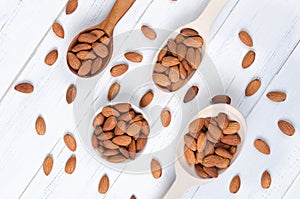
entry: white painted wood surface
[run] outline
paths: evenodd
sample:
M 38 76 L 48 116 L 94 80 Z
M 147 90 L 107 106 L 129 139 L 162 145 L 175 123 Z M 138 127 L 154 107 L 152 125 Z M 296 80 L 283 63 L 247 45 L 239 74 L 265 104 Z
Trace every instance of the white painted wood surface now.
M 1 0 L 0 5 L 0 79 L 0 113 L 0 198 L 129 198 L 133 193 L 139 198 L 161 198 L 175 178 L 172 166 L 164 168 L 162 178 L 154 180 L 150 173 L 140 174 L 131 174 L 114 170 L 100 164 L 89 155 L 79 141 L 77 130 L 77 122 L 73 116 L 73 106 L 66 103 L 65 92 L 69 85 L 79 81 L 67 69 L 64 56 L 70 41 L 80 30 L 100 22 L 107 14 L 114 2 L 110 0 L 79 0 L 79 6 L 74 14 L 66 16 L 64 11 L 67 0 L 62 1 L 12 0 Z M 231 0 L 218 18 L 213 27 L 211 45 L 208 53 L 214 62 L 224 83 L 225 90 L 232 97 L 233 105 L 240 109 L 245 116 L 249 125 L 247 141 L 240 157 L 219 179 L 203 187 L 193 187 L 186 192 L 183 198 L 294 198 L 299 194 L 300 148 L 298 130 L 292 138 L 281 135 L 276 125 L 278 119 L 289 119 L 297 128 L 300 124 L 298 120 L 300 93 L 298 86 L 300 71 L 297 67 L 300 63 L 300 5 L 298 0 Z M 149 45 L 158 47 L 160 42 L 152 43 L 143 37 L 139 31 L 140 25 L 147 24 L 158 29 L 174 30 L 199 15 L 198 9 L 199 0 L 189 0 L 173 2 L 168 0 L 137 0 L 133 7 L 117 26 L 114 33 L 117 37 L 123 33 L 131 33 L 125 41 L 115 42 L 116 55 L 137 47 L 144 54 L 143 64 L 131 64 L 127 79 L 139 67 L 148 71 L 154 55 L 154 50 L 144 49 Z M 168 102 L 167 97 L 164 106 L 169 106 L 175 118 L 182 114 L 191 117 L 209 103 L 209 94 L 203 82 L 194 77 L 190 82 L 200 86 L 200 92 L 196 99 L 181 111 L 180 95 L 174 97 Z M 253 66 L 245 70 L 240 67 L 242 58 L 248 49 L 239 40 L 237 34 L 242 29 L 246 29 L 252 35 L 257 58 Z M 74 134 L 79 144 L 78 149 L 75 153 L 77 158 L 77 167 L 73 175 L 64 174 L 64 163 L 73 154 L 65 147 L 62 137 L 67 132 Z M 151 152 L 162 148 L 177 136 L 171 133 L 177 130 L 175 126 L 156 132 L 144 151 Z M 264 137 L 271 146 L 272 154 L 268 157 L 258 154 L 252 145 L 255 137 Z M 244 90 L 249 81 L 255 77 L 262 79 L 262 86 L 259 92 L 251 97 L 244 97 Z M 288 92 L 288 100 L 280 104 L 270 102 L 265 96 L 267 92 L 278 89 Z M 28 80 L 36 86 L 33 94 L 26 95 L 13 91 L 14 84 Z M 97 190 L 99 180 L 104 173 L 110 177 L 111 187 L 107 195 L 100 195 Z M 260 189 L 260 176 L 264 169 L 268 169 L 273 177 L 272 187 L 268 190 Z M 242 182 L 241 189 L 237 195 L 230 194 L 228 190 L 229 183 L 234 174 L 240 174 Z M 36 135 L 34 126 L 35 120 L 40 114 L 44 117 L 47 125 L 47 132 L 43 137 Z M 42 164 L 45 156 L 50 153 L 54 158 L 54 167 L 52 173 L 47 177 L 43 174 Z M 55 47 L 59 50 L 59 60 L 51 67 L 45 65 L 43 61 L 46 54 Z M 64 26 L 66 36 L 64 40 L 55 37 L 50 26 L 56 20 Z M 109 85 L 115 80 L 110 77 L 107 69 L 99 84 L 99 95 L 105 97 L 107 89 L 104 84 L 107 80 Z M 155 106 L 147 108 L 145 112 L 155 119 Z M 132 99 L 132 103 L 137 103 L 142 93 L 140 89 Z M 125 60 L 122 56 L 108 66 Z M 138 39 L 142 46 L 136 46 L 133 41 Z M 159 129 L 159 122 L 154 122 L 154 129 Z M 157 157 L 159 161 L 165 162 L 164 157 Z M 125 76 L 116 80 L 125 82 Z M 175 154 L 171 154 L 168 158 L 172 158 Z

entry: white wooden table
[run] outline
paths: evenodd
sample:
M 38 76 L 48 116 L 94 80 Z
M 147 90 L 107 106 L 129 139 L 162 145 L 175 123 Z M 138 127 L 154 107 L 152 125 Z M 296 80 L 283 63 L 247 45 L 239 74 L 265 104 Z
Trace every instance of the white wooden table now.
M 65 53 L 71 40 L 80 30 L 100 22 L 108 13 L 114 2 L 110 0 L 79 0 L 79 8 L 71 15 L 65 15 L 65 7 L 67 0 L 42 1 L 38 0 L 0 0 L 0 98 L 0 198 L 129 198 L 133 194 L 138 198 L 161 198 L 175 178 L 173 167 L 164 168 L 162 177 L 156 181 L 150 173 L 138 174 L 131 174 L 110 169 L 100 164 L 89 155 L 78 139 L 76 122 L 73 116 L 73 107 L 65 102 L 65 92 L 69 85 L 76 82 L 76 77 L 66 68 Z M 300 191 L 300 156 L 299 131 L 292 137 L 285 136 L 279 132 L 276 124 L 279 119 L 286 119 L 292 122 L 297 130 L 300 125 L 299 117 L 300 85 L 300 4 L 299 0 L 230 0 L 215 23 L 211 34 L 212 40 L 208 53 L 218 69 L 227 93 L 231 96 L 233 106 L 237 107 L 246 117 L 248 125 L 248 134 L 244 149 L 239 160 L 215 181 L 205 186 L 194 186 L 186 192 L 183 198 L 298 198 Z M 132 8 L 114 30 L 116 35 L 140 29 L 141 25 L 147 24 L 155 28 L 173 30 L 198 16 L 201 0 L 179 0 L 175 2 L 168 0 L 137 0 Z M 238 33 L 242 29 L 246 29 L 254 39 L 254 49 L 257 55 L 255 63 L 248 69 L 241 69 L 241 62 L 244 55 L 248 50 L 239 40 Z M 67 131 L 74 134 L 79 145 L 75 153 L 77 158 L 77 168 L 71 176 L 64 173 L 65 162 L 72 154 L 65 145 L 62 138 Z M 253 140 L 262 136 L 270 145 L 272 153 L 267 157 L 257 153 L 253 146 Z M 268 91 L 281 90 L 286 92 L 288 97 L 286 102 L 279 104 L 270 102 L 265 96 Z M 245 88 L 250 81 L 257 77 L 262 80 L 262 87 L 253 97 L 245 97 L 244 92 Z M 16 84 L 24 81 L 31 81 L 35 87 L 34 93 L 27 95 L 17 92 L 13 89 Z M 105 174 L 109 175 L 111 187 L 106 195 L 100 195 L 97 190 L 100 177 Z M 240 175 L 242 184 L 239 192 L 235 195 L 229 194 L 228 187 L 231 179 L 236 173 Z M 34 121 L 40 115 L 44 116 L 47 126 L 47 133 L 43 136 L 36 135 Z M 54 158 L 54 166 L 52 172 L 48 177 L 44 176 L 42 165 L 44 159 L 50 152 Z M 260 186 L 260 175 L 267 168 L 272 176 L 272 184 L 269 190 L 263 190 Z M 44 64 L 44 56 L 55 47 L 59 52 L 59 60 L 51 67 Z M 65 40 L 59 39 L 52 33 L 51 26 L 54 21 L 60 22 L 65 30 Z M 115 44 L 115 49 L 125 50 L 131 49 L 129 41 L 122 44 Z M 153 55 L 142 49 L 145 64 L 153 59 Z M 169 136 L 163 136 L 157 143 L 151 143 L 152 148 L 159 147 Z M 209 100 L 203 98 L 201 91 L 195 100 Z M 190 115 L 198 112 L 191 107 Z M 109 70 L 105 70 L 105 75 L 109 77 Z M 138 64 L 133 64 L 129 67 L 138 67 Z M 142 42 L 149 42 L 144 37 Z

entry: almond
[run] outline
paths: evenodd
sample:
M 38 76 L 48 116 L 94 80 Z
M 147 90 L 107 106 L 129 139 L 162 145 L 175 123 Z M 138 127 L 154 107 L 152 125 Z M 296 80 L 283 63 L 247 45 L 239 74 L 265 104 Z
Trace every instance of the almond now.
M 162 63 L 160 63 L 164 66 L 168 67 L 178 65 L 180 62 L 178 58 L 171 56 L 167 56 L 162 59 Z
M 86 60 L 88 61 L 84 61 L 82 64 L 82 65 L 78 71 L 78 75 L 81 76 L 85 76 L 89 73 L 90 73 L 92 66 L 92 60 Z
M 240 31 L 239 33 L 239 37 L 242 42 L 247 46 L 249 47 L 253 47 L 253 42 L 251 36 L 245 31 Z
M 191 37 L 199 35 L 199 34 L 196 30 L 189 28 L 185 28 L 180 31 L 180 32 L 182 35 Z
M 203 118 L 199 118 L 191 122 L 189 126 L 189 130 L 191 133 L 195 133 L 200 132 L 202 128 L 204 125 L 204 120 Z
M 74 85 L 70 85 L 67 91 L 66 96 L 66 100 L 68 104 L 74 103 L 73 102 L 75 99 L 77 94 L 77 90 L 75 86 Z
M 183 34 L 178 34 L 175 39 L 175 41 L 177 44 L 182 43 L 185 39 L 185 38 Z
M 187 51 L 186 56 L 186 60 L 192 68 L 193 69 L 197 69 L 197 66 L 195 64 L 196 57 L 196 53 L 194 49 L 195 48 L 189 48 Z
M 97 36 L 98 39 L 101 39 L 99 38 L 104 37 L 105 33 L 103 30 L 95 29 L 90 32 L 91 33 Z M 108 45 L 108 43 L 103 43 L 106 45 Z
M 128 53 L 124 53 L 126 54 L 124 55 L 127 60 L 133 62 L 138 63 L 142 62 L 143 58 L 144 57 L 140 54 L 136 52 L 126 52 Z
M 196 164 L 197 162 L 194 152 L 192 150 L 185 146 L 184 150 L 184 154 L 186 159 L 189 164 Z
M 110 185 L 109 184 L 109 177 L 108 179 L 107 175 L 104 175 L 100 180 L 98 187 L 98 192 L 101 194 L 105 194 L 108 190 Z
M 64 30 L 60 23 L 55 22 L 52 26 L 52 29 L 56 36 L 61 37 L 59 38 L 64 38 Z
M 125 161 L 126 159 L 124 156 L 120 154 L 121 155 L 109 156 L 107 159 L 107 160 L 113 163 L 119 163 Z
M 120 151 L 117 149 L 107 149 L 103 151 L 102 154 L 104 156 L 113 156 L 119 154 Z
M 136 152 L 139 152 L 144 149 L 145 145 L 146 147 L 147 139 L 145 138 L 138 138 L 136 141 Z
M 102 58 L 99 57 L 95 59 L 92 64 L 91 75 L 97 74 L 98 73 L 104 69 L 102 63 L 103 63 Z
M 151 168 L 152 176 L 156 179 L 160 178 L 162 174 L 162 169 L 160 164 L 157 160 L 153 159 L 151 161 Z
M 231 98 L 229 96 L 225 95 L 217 95 L 213 97 L 211 101 L 212 104 L 216 104 L 221 103 L 231 104 Z
M 75 150 L 76 152 L 77 144 L 75 138 L 71 135 L 70 134 L 66 134 L 64 137 L 64 141 L 66 145 L 70 150 L 74 152 Z
M 142 122 L 140 121 L 136 122 L 135 122 L 130 125 L 127 130 L 126 133 L 131 136 L 135 136 L 135 135 L 139 134 L 140 130 L 141 132 L 142 126 Z
M 160 73 L 164 72 L 169 68 L 167 67 L 166 67 L 159 63 L 156 63 L 154 67 L 154 71 Z
M 79 59 L 83 60 L 91 59 L 95 59 L 96 57 L 96 56 L 93 51 L 81 51 L 76 54 L 76 55 Z M 92 60 L 88 60 L 90 61 Z
M 76 167 L 76 155 L 75 157 L 74 155 L 70 157 L 67 162 L 65 166 L 65 172 L 68 174 L 72 174 L 74 171 Z
M 94 51 L 99 57 L 104 58 L 108 56 L 109 54 L 109 50 L 108 50 L 107 46 L 102 43 L 100 43 L 96 42 L 92 44 L 92 47 Z
M 234 134 L 232 135 L 227 135 L 222 138 L 221 137 L 221 142 L 225 143 L 226 144 L 236 146 L 240 144 L 241 143 L 241 139 L 239 135 L 238 134 Z
M 53 160 L 52 156 L 48 155 L 45 159 L 43 163 L 43 169 L 46 176 L 47 176 L 51 173 L 53 166 Z
M 141 27 L 141 29 L 142 31 L 145 36 L 146 37 L 151 40 L 155 40 L 157 36 L 154 30 L 148 26 L 144 25 Z
M 270 150 L 269 146 L 265 141 L 260 139 L 256 139 L 254 142 L 254 145 L 257 150 L 262 153 L 268 155 L 270 154 Z
M 184 141 L 186 146 L 193 151 L 196 151 L 197 149 L 197 145 L 196 140 L 192 137 L 186 134 L 185 136 L 184 134 Z
M 104 140 L 103 143 L 104 147 L 108 149 L 117 149 L 120 147 L 112 142 L 113 141 L 108 140 Z
M 161 122 L 164 127 L 168 127 L 171 121 L 171 114 L 169 110 L 165 109 L 163 110 L 162 111 L 160 115 L 161 121 Z
M 115 65 L 115 66 L 111 68 L 110 72 L 113 77 L 117 77 L 123 75 L 128 69 L 128 65 L 126 64 L 118 64 L 120 65 Z
M 179 68 L 180 77 L 183 79 L 186 79 L 187 77 L 187 72 L 184 67 L 182 63 L 180 63 Z
M 240 178 L 238 175 L 234 177 L 231 181 L 229 189 L 231 193 L 237 193 L 239 190 L 241 182 L 240 183 Z
M 80 68 L 81 64 L 81 62 L 76 55 L 70 52 L 68 52 L 67 55 L 67 61 L 70 67 L 72 67 L 72 69 L 77 70 Z
M 32 93 L 34 90 L 34 86 L 32 84 L 28 83 L 21 83 L 17 85 L 13 88 L 17 91 L 20 92 L 27 94 Z
M 118 111 L 122 113 L 124 113 L 129 112 L 129 111 L 131 108 L 131 104 L 127 103 L 119 103 L 115 105 L 114 108 Z
M 119 117 L 120 115 L 120 114 L 117 110 L 110 106 L 107 106 L 102 108 L 102 112 L 101 112 L 105 117 L 116 116 L 114 117 Z
M 223 136 L 222 132 L 220 128 L 212 124 L 209 124 L 208 129 L 209 135 L 212 136 L 213 139 L 217 141 L 221 138 L 223 137 Z
M 135 117 L 135 115 L 134 111 L 130 111 L 130 112 L 125 113 L 120 116 L 119 119 L 120 120 L 122 120 L 127 122 L 131 120 Z
M 75 52 L 90 50 L 92 47 L 92 45 L 85 43 L 81 44 L 77 44 L 77 45 L 73 47 L 71 51 L 77 53 Z
M 104 132 L 100 133 L 97 137 L 97 139 L 101 141 L 108 140 L 114 137 L 114 134 L 111 132 Z
M 261 181 L 261 185 L 263 189 L 268 189 L 270 187 L 271 183 L 271 177 L 268 171 L 264 171 L 263 175 L 262 173 Z
M 184 44 L 189 47 L 198 48 L 202 47 L 204 42 L 202 37 L 198 36 L 192 36 L 194 37 L 189 37 L 183 41 Z
M 119 150 L 122 155 L 127 159 L 129 158 L 129 150 L 128 152 L 127 148 L 123 147 L 120 147 Z
M 117 95 L 119 93 L 120 89 L 120 83 L 119 85 L 116 81 L 115 83 L 113 83 L 109 89 L 107 98 L 108 98 L 109 101 L 113 100 Z
M 92 33 L 83 33 L 79 35 L 78 40 L 79 42 L 86 43 L 93 43 L 97 41 L 98 40 L 98 36 Z
M 197 175 L 202 178 L 208 178 L 209 176 L 208 175 L 203 169 L 200 165 L 195 165 L 194 167 Z
M 197 95 L 199 90 L 200 89 L 196 86 L 192 86 L 191 89 L 190 87 L 188 91 L 187 91 L 183 100 L 184 103 L 187 103 L 194 99 Z
M 115 127 L 117 123 L 117 122 L 114 116 L 110 116 L 104 123 L 103 127 L 103 131 L 109 131 L 115 128 Z
M 287 96 L 286 93 L 278 91 L 272 91 L 274 92 L 269 92 L 267 95 L 268 98 L 272 101 L 277 102 L 281 102 L 285 101 Z
M 181 61 L 185 58 L 187 51 L 187 47 L 183 44 L 179 44 L 178 46 L 177 44 L 177 49 L 176 54 L 177 54 L 180 61 Z
M 248 52 L 244 57 L 242 62 L 242 66 L 243 68 L 247 68 L 251 66 L 255 60 L 256 55 L 254 51 L 253 52 L 252 50 Z
M 121 120 L 120 122 L 119 120 L 114 130 L 114 134 L 117 136 L 119 135 L 123 135 L 126 131 L 127 126 L 125 122 Z
M 217 123 L 219 127 L 223 130 L 227 128 L 229 124 L 229 121 L 227 115 L 224 113 L 219 113 L 217 119 Z M 224 134 L 224 131 L 223 132 Z
M 245 95 L 247 96 L 251 96 L 255 94 L 259 89 L 261 86 L 261 81 L 258 79 L 254 79 L 256 80 L 252 80 L 248 85 L 245 91 Z
M 283 133 L 288 136 L 293 136 L 295 132 L 295 129 L 293 125 L 287 121 L 281 120 L 278 121 L 278 126 L 282 133 Z
M 214 146 L 211 142 L 207 142 L 204 150 L 204 155 L 210 155 L 214 153 Z
M 197 150 L 200 154 L 201 151 L 202 153 L 205 148 L 207 141 L 206 134 L 204 133 L 200 133 L 198 138 L 197 141 Z
M 230 122 L 227 128 L 224 129 L 223 132 L 225 135 L 231 135 L 237 133 L 240 129 L 240 124 L 238 122 L 232 121 L 234 122 Z
M 35 125 L 36 131 L 38 135 L 44 135 L 46 131 L 46 124 L 42 116 L 39 116 L 36 121 Z
M 173 54 L 175 56 L 176 56 L 176 52 L 177 46 L 176 42 L 172 39 L 169 39 L 167 43 L 167 45 L 169 52 Z
M 132 140 L 130 145 L 128 146 L 129 156 L 130 159 L 134 160 L 136 155 L 136 145 L 135 140 Z
M 78 5 L 78 0 L 69 0 L 66 6 L 66 13 L 67 15 L 71 14 L 77 9 Z
M 131 138 L 130 136 L 122 135 L 121 136 L 117 136 L 113 138 L 112 142 L 117 145 L 122 146 L 128 146 L 131 142 Z
M 99 147 L 98 146 L 98 142 L 97 138 L 95 134 L 93 134 L 92 137 L 92 146 L 95 148 Z
M 215 151 L 216 154 L 224 158 L 231 159 L 233 158 L 233 156 L 228 150 L 221 148 L 216 148 Z
M 157 60 L 159 62 L 161 62 L 163 58 L 167 55 L 168 51 L 167 47 L 165 47 L 159 52 Z
M 176 66 L 172 66 L 174 67 L 170 67 L 169 73 L 169 77 L 170 81 L 174 83 L 178 81 L 180 79 L 179 68 Z
M 141 108 L 142 107 L 145 107 L 149 105 L 153 99 L 154 95 L 152 91 L 148 91 L 141 99 L 139 104 Z
M 216 167 L 203 167 L 204 172 L 208 174 L 209 176 L 213 178 L 217 178 L 218 176 L 218 171 Z
M 45 60 L 44 60 L 46 64 L 50 66 L 54 64 L 56 61 L 58 57 L 58 52 L 55 48 L 54 50 L 50 51 L 45 58 Z
M 170 80 L 167 76 L 163 74 L 153 73 L 152 77 L 154 82 L 158 85 L 162 87 L 169 87 L 171 85 L 171 81 Z
M 229 150 L 231 154 L 235 155 L 234 154 L 236 153 L 237 149 L 237 147 L 235 146 L 231 146 Z
M 145 120 L 143 120 L 142 125 L 142 133 L 147 136 L 148 136 L 150 132 L 150 128 L 148 122 Z
M 229 167 L 230 163 L 230 160 L 217 155 L 208 155 L 210 156 L 206 156 L 203 160 L 203 166 L 208 167 L 214 167 L 214 166 L 218 168 L 224 169 Z

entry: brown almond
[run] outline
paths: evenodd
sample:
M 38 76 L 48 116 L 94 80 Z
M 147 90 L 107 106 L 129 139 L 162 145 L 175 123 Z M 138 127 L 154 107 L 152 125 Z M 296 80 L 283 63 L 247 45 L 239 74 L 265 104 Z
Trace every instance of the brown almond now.
M 139 152 L 144 149 L 145 145 L 146 147 L 147 139 L 145 138 L 138 138 L 136 141 L 136 152 Z
M 104 175 L 100 180 L 98 187 L 98 192 L 101 194 L 105 194 L 108 190 L 110 185 L 109 183 L 109 179 L 107 175 Z
M 206 134 L 204 133 L 200 133 L 197 140 L 197 150 L 199 153 L 203 152 L 203 151 L 205 148 L 207 141 Z
M 178 65 L 180 62 L 178 58 L 171 56 L 167 56 L 162 59 L 162 63 L 160 63 L 164 66 L 168 67 Z
M 194 49 L 195 48 L 188 48 L 186 55 L 186 60 L 192 68 L 193 69 L 197 69 L 197 66 L 195 64 L 196 57 L 196 53 Z
M 167 43 L 167 45 L 169 52 L 173 54 L 175 56 L 176 56 L 176 52 L 177 46 L 176 42 L 172 39 L 169 39 Z
M 131 137 L 126 135 L 120 135 L 122 136 L 117 136 L 112 139 L 112 142 L 117 145 L 121 146 L 125 146 L 127 147 L 131 142 Z
M 85 43 L 81 44 L 78 44 L 72 48 L 72 52 L 76 53 L 80 51 L 84 51 L 89 50 L 92 48 L 92 45 Z
M 248 85 L 245 91 L 245 95 L 247 96 L 251 96 L 255 94 L 259 89 L 261 86 L 261 81 L 258 79 L 254 79 L 256 80 L 252 80 Z
M 130 111 L 130 112 L 125 113 L 121 115 L 121 116 L 117 119 L 122 120 L 127 122 L 131 120 L 135 117 L 135 115 L 134 111 Z
M 120 153 L 119 155 L 111 156 L 110 155 L 107 159 L 109 162 L 116 163 L 124 162 L 126 159 L 127 158 L 122 155 Z
M 194 152 L 186 146 L 184 148 L 184 154 L 186 159 L 189 164 L 196 164 L 197 162 Z
M 34 86 L 32 84 L 28 83 L 21 83 L 17 85 L 13 88 L 17 91 L 20 92 L 27 94 L 32 93 L 34 90 Z
M 55 48 L 54 50 L 50 51 L 45 58 L 44 62 L 48 65 L 50 66 L 54 64 L 56 61 L 58 57 L 58 52 Z
M 84 61 L 82 64 L 82 65 L 78 71 L 78 75 L 80 76 L 84 76 L 88 74 L 89 73 L 90 73 L 92 66 L 92 60 L 86 60 L 88 61 Z
M 46 131 L 46 124 L 42 116 L 39 116 L 36 121 L 35 125 L 36 131 L 38 135 L 44 135 Z
M 113 156 L 119 154 L 120 151 L 117 149 L 105 149 L 102 154 L 104 156 Z
M 130 145 L 128 146 L 129 158 L 133 160 L 135 159 L 136 153 L 136 144 L 135 140 L 132 140 Z
M 119 121 L 118 122 L 114 130 L 114 134 L 117 136 L 119 135 L 123 135 L 126 131 L 127 126 L 125 122 L 121 120 Z
M 172 66 L 171 68 L 170 66 L 169 74 L 169 78 L 172 83 L 173 83 L 177 82 L 180 78 L 179 69 L 177 66 Z
M 293 136 L 295 132 L 295 129 L 293 125 L 287 121 L 281 120 L 278 121 L 278 126 L 282 133 L 283 133 L 288 136 Z
M 229 189 L 231 193 L 237 193 L 239 190 L 241 182 L 240 183 L 240 178 L 238 175 L 234 177 L 231 181 Z
M 203 160 L 203 166 L 208 167 L 214 167 L 214 166 L 218 168 L 224 169 L 229 167 L 230 163 L 230 160 L 217 155 L 208 155 L 210 156 L 206 156 Z
M 91 30 L 93 31 L 89 32 L 97 36 L 98 40 L 99 39 L 105 35 L 105 32 L 103 30 L 95 29 L 96 30 Z M 107 45 L 106 43 L 105 45 Z
M 250 50 L 244 57 L 242 62 L 242 66 L 243 68 L 247 68 L 251 66 L 255 60 L 256 55 L 254 51 Z
M 78 57 L 74 54 L 70 52 L 68 52 L 67 55 L 67 61 L 70 67 L 74 69 L 74 70 L 78 70 L 80 68 L 81 64 L 81 62 Z
M 182 63 L 180 63 L 179 66 L 179 72 L 181 79 L 186 79 L 187 77 L 187 72 L 184 67 Z
M 78 0 L 69 0 L 66 6 L 66 13 L 67 15 L 71 14 L 77 9 L 78 5 Z
M 161 62 L 163 58 L 167 55 L 168 50 L 167 47 L 165 47 L 159 52 L 157 60 L 159 62 Z
M 98 142 L 97 138 L 95 134 L 93 134 L 92 137 L 92 146 L 95 148 L 99 147 L 98 146 Z
M 222 142 L 219 142 L 215 143 L 215 148 L 220 148 L 228 150 L 231 146 L 223 143 Z
M 237 149 L 237 147 L 235 146 L 231 146 L 229 150 L 232 155 L 234 155 L 236 153 Z
M 225 95 L 217 95 L 213 97 L 211 101 L 212 104 L 216 104 L 221 103 L 231 104 L 231 98 L 229 96 Z
M 127 60 L 133 62 L 138 63 L 142 62 L 143 58 L 144 57 L 140 54 L 136 52 L 126 52 L 128 53 L 124 53 L 126 54 L 124 55 Z
M 218 171 L 216 167 L 203 167 L 204 172 L 208 174 L 209 176 L 213 178 L 217 178 L 218 176 Z
M 267 96 L 271 101 L 276 102 L 281 102 L 285 101 L 287 96 L 286 93 L 278 91 L 272 91 L 274 92 L 269 92 L 267 95 Z
M 91 51 L 81 51 L 76 54 L 76 55 L 79 59 L 83 60 L 90 59 L 95 59 L 96 57 L 96 55 Z
M 135 122 L 130 125 L 126 131 L 127 134 L 131 136 L 135 136 L 135 135 L 139 134 L 140 130 L 141 131 L 143 123 L 141 122 L 143 121 L 137 121 L 139 122 Z
M 262 153 L 268 155 L 270 154 L 270 148 L 268 144 L 263 140 L 259 139 L 257 139 L 254 141 L 254 145 L 257 150 Z
M 169 68 L 167 67 L 166 67 L 159 63 L 156 63 L 154 67 L 154 71 L 160 73 L 166 72 L 165 71 Z
M 107 98 L 108 98 L 109 101 L 113 100 L 117 95 L 119 93 L 120 89 L 120 83 L 119 85 L 116 81 L 115 83 L 113 83 L 109 89 Z
M 176 54 L 177 54 L 180 61 L 181 61 L 185 58 L 187 51 L 187 47 L 183 44 L 179 44 L 178 46 L 177 44 L 177 49 Z
M 110 106 L 107 106 L 102 108 L 102 112 L 101 112 L 105 117 L 109 117 L 112 116 L 119 117 L 120 115 L 120 113 L 115 109 Z
M 228 150 L 221 148 L 216 148 L 215 151 L 216 154 L 224 158 L 231 159 L 233 158 L 233 156 Z
M 186 134 L 185 136 L 184 134 L 184 141 L 186 146 L 193 151 L 196 151 L 197 149 L 197 145 L 196 140 L 192 137 L 190 135 Z
M 83 33 L 79 35 L 78 40 L 79 42 L 86 43 L 93 43 L 97 41 L 98 39 L 97 35 L 90 33 Z
M 158 85 L 162 87 L 169 87 L 171 85 L 171 81 L 170 80 L 166 75 L 157 73 L 153 73 L 152 77 L 154 82 Z
M 250 35 L 245 31 L 240 31 L 239 33 L 239 37 L 242 42 L 247 46 L 249 47 L 253 47 L 253 41 Z
M 201 131 L 201 130 L 204 125 L 204 120 L 203 118 L 200 118 L 196 119 L 190 123 L 189 127 L 189 131 L 192 133 L 196 133 Z
M 223 137 L 223 136 L 222 132 L 220 128 L 212 124 L 209 124 L 208 129 L 209 135 L 212 136 L 213 139 L 217 141 L 221 138 Z
M 118 64 L 111 68 L 110 72 L 113 77 L 117 77 L 123 75 L 128 69 L 128 65 L 126 64 Z
M 154 30 L 148 26 L 144 25 L 141 27 L 142 33 L 143 31 L 144 36 L 151 40 L 155 40 L 157 36 Z
M 190 87 L 188 91 L 187 91 L 183 100 L 184 103 L 187 103 L 191 101 L 197 96 L 199 89 L 197 86 L 192 86 L 191 89 Z
M 226 135 L 231 135 L 237 133 L 240 129 L 240 124 L 238 122 L 232 121 L 234 122 L 230 122 L 227 128 L 223 129 L 223 133 Z
M 124 113 L 129 112 L 129 111 L 131 108 L 131 104 L 127 103 L 119 103 L 115 105 L 114 108 L 118 111 L 122 113 Z
M 66 99 L 67 103 L 69 104 L 73 103 L 73 102 L 75 99 L 77 94 L 77 90 L 75 86 L 76 85 L 70 85 L 68 89 L 67 88 Z
M 141 99 L 139 104 L 141 108 L 142 107 L 146 107 L 147 106 L 152 102 L 154 95 L 152 91 L 148 91 Z
M 120 147 L 119 150 L 122 155 L 128 159 L 129 157 L 129 150 L 128 152 L 127 148 L 123 147 Z
M 111 132 L 103 132 L 101 133 L 97 136 L 97 138 L 98 140 L 103 141 L 108 140 L 114 137 L 114 134 Z
M 151 169 L 152 175 L 155 179 L 159 179 L 161 177 L 162 173 L 162 169 L 160 164 L 157 160 L 153 159 L 151 161 Z
M 111 39 L 109 37 L 105 36 L 104 36 L 100 38 L 100 42 L 106 45 L 109 45 L 111 41 Z
M 74 155 L 70 157 L 67 162 L 65 166 L 65 171 L 67 174 L 71 174 L 75 171 L 76 165 L 76 156 Z
M 46 176 L 47 176 L 51 173 L 53 166 L 53 160 L 52 156 L 48 155 L 45 159 L 43 163 L 43 169 Z
M 264 171 L 263 175 L 262 173 L 261 181 L 261 185 L 263 189 L 268 189 L 270 187 L 271 183 L 271 177 L 268 171 Z
M 103 143 L 104 147 L 108 149 L 118 149 L 119 147 L 119 146 L 115 144 L 110 140 L 104 140 Z
M 193 36 L 195 37 L 189 37 L 182 42 L 186 45 L 186 46 L 194 48 L 198 48 L 202 47 L 204 42 L 202 37 L 198 36 Z
M 150 128 L 148 122 L 145 120 L 143 120 L 142 123 L 142 133 L 147 136 L 148 136 L 150 132 Z
M 227 128 L 229 124 L 229 120 L 226 114 L 224 113 L 219 113 L 217 119 L 217 123 L 219 127 L 223 130 Z
M 75 138 L 71 135 L 70 134 L 66 134 L 64 137 L 64 141 L 66 145 L 70 150 L 74 152 L 75 150 L 76 152 L 77 144 Z
M 237 134 L 233 134 L 235 135 L 227 135 L 222 138 L 221 137 L 221 142 L 225 143 L 226 144 L 236 146 L 240 144 L 241 143 L 241 139 L 239 135 Z
M 208 178 L 209 176 L 208 175 L 203 169 L 200 165 L 195 165 L 194 167 L 197 175 L 202 178 Z
M 175 41 L 177 44 L 182 43 L 185 39 L 185 38 L 183 34 L 178 34 L 175 39 Z
M 104 123 L 103 127 L 103 131 L 109 131 L 115 128 L 115 127 L 117 123 L 117 122 L 114 116 L 110 116 Z
M 104 58 L 108 56 L 109 55 L 109 51 L 107 47 L 107 46 L 102 43 L 100 43 L 96 42 L 92 44 L 92 48 L 97 55 L 102 58 Z
M 196 30 L 189 28 L 185 28 L 181 30 L 180 33 L 185 36 L 191 37 L 199 35 L 199 34 Z
M 168 127 L 171 121 L 171 114 L 169 110 L 165 109 L 163 110 L 162 111 L 160 115 L 161 121 L 161 122 L 164 127 Z
M 211 142 L 207 142 L 204 150 L 204 154 L 205 156 L 208 155 L 214 154 L 214 146 Z
M 64 38 L 64 30 L 60 23 L 55 22 L 52 26 L 52 29 L 56 36 L 61 37 L 59 38 Z

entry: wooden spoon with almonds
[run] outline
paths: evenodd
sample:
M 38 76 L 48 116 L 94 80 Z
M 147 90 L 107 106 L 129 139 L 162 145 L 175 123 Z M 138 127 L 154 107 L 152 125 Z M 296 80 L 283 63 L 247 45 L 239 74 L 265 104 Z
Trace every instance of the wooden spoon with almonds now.
M 113 51 L 113 32 L 115 27 L 119 21 L 125 14 L 135 2 L 135 0 L 116 0 L 115 4 L 105 20 L 104 20 L 99 24 L 92 27 L 86 29 L 78 34 L 72 41 L 69 46 L 67 54 L 67 60 L 68 66 L 71 71 L 78 76 L 88 78 L 96 75 L 100 73 L 108 64 L 111 58 Z

